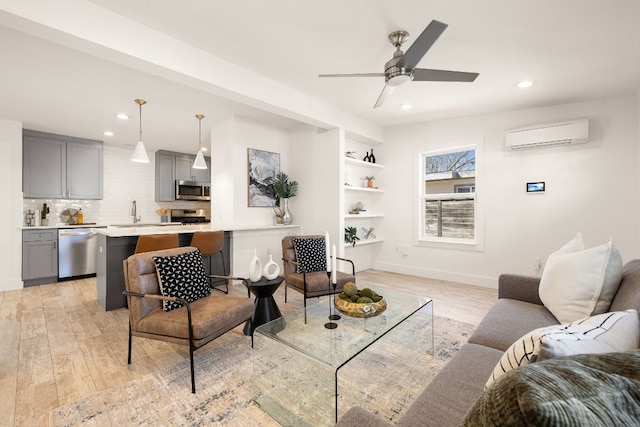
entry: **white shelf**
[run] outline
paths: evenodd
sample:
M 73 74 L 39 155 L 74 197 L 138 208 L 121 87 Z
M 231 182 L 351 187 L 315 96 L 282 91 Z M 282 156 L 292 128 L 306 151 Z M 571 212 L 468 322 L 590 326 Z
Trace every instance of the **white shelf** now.
M 367 168 L 374 168 L 383 169 L 384 167 L 385 166 L 375 163 L 367 162 L 353 158 L 345 157 L 345 164 L 362 167 Z
M 348 191 L 360 191 L 365 192 L 382 193 L 385 191 L 383 190 L 365 187 L 349 186 L 344 186 L 344 189 Z
M 380 243 L 384 242 L 384 239 L 378 238 L 374 239 L 361 239 L 356 243 L 355 247 L 372 244 Z M 348 248 L 353 247 L 351 243 L 345 243 L 345 248 Z
M 345 215 L 345 219 L 365 219 L 378 218 L 382 218 L 385 216 L 381 214 L 379 214 L 361 213 L 363 214 L 347 214 Z

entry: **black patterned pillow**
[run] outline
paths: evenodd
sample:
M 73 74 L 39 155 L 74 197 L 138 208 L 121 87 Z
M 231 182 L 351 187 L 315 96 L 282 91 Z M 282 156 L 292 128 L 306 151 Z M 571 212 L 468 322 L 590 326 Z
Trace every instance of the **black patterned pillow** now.
M 294 238 L 293 242 L 297 260 L 300 265 L 298 267 L 297 273 L 302 273 L 320 271 L 326 270 L 326 254 L 325 237 L 320 237 L 318 238 Z
M 199 249 L 191 252 L 186 253 L 175 256 L 153 256 L 162 294 L 167 297 L 177 297 L 184 298 L 187 302 L 192 302 L 204 297 L 209 296 L 211 291 L 201 255 Z M 182 306 L 181 302 L 163 301 L 163 310 L 167 312 Z

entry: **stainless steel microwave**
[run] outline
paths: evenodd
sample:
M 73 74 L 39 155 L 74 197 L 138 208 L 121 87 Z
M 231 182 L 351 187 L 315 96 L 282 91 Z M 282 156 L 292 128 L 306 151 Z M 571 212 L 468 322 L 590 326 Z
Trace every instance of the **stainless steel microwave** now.
M 207 201 L 211 200 L 210 195 L 210 183 L 206 182 L 192 181 L 176 180 L 176 200 L 184 200 Z

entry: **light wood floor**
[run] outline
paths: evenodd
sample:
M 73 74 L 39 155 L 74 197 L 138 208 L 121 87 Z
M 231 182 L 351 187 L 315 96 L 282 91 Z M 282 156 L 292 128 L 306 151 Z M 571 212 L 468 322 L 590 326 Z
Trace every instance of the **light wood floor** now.
M 145 339 L 133 338 L 133 364 L 127 365 L 128 310 L 122 309 L 105 312 L 97 303 L 95 277 L 31 287 L 20 290 L 0 292 L 0 426 L 49 426 L 48 411 L 103 390 L 121 385 L 133 379 L 170 366 L 188 357 L 188 347 Z M 498 297 L 495 290 L 384 272 L 370 270 L 358 274 L 359 285 L 366 283 L 375 289 L 390 287 L 430 297 L 434 300 L 434 314 L 477 325 Z M 274 295 L 283 312 L 302 306 L 302 295 L 294 291 L 289 292 L 288 304 L 284 304 L 284 286 Z M 233 294 L 246 295 L 245 286 L 237 285 L 231 288 Z

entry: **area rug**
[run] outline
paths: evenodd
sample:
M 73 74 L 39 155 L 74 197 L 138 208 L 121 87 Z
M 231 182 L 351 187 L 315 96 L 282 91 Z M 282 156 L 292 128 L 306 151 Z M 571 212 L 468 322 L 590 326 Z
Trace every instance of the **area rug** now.
M 223 425 L 228 426 L 279 426 L 254 403 L 252 383 L 253 363 L 250 339 L 242 335 L 239 327 L 217 340 L 220 345 L 195 354 L 196 394 L 190 392 L 189 360 L 184 360 L 171 367 L 131 381 L 119 387 L 103 391 L 70 404 L 57 408 L 50 413 L 50 426 L 156 426 L 160 425 L 185 426 Z M 339 411 L 340 416 L 353 404 L 364 407 L 392 423 L 401 417 L 414 400 L 435 375 L 467 340 L 475 326 L 434 315 L 434 355 L 416 354 L 412 347 L 398 345 L 398 341 L 404 341 L 403 337 L 380 340 L 343 368 L 341 376 Z M 404 329 L 406 334 L 411 334 L 421 325 L 413 324 Z

